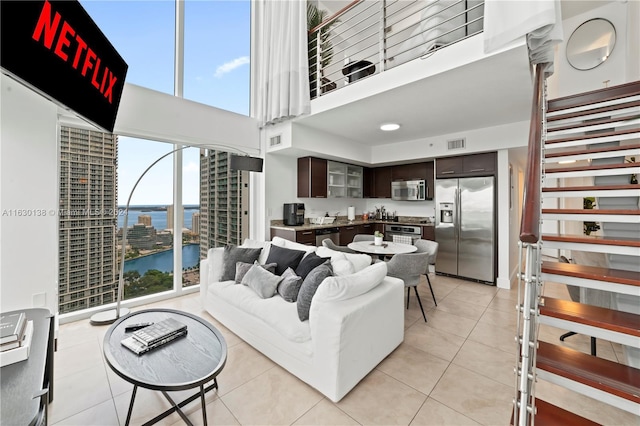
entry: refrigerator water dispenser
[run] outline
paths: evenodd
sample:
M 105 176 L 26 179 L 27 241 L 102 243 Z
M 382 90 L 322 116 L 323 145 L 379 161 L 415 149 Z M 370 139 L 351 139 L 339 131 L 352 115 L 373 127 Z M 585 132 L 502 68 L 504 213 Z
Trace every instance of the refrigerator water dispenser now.
M 441 203 L 440 206 L 440 213 L 441 211 L 440 222 L 443 223 L 453 223 L 453 204 L 449 203 Z

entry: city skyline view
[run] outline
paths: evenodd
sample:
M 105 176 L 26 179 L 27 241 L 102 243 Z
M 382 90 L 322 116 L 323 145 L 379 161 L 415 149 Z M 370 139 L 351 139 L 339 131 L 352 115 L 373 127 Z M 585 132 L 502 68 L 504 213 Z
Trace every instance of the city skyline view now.
M 249 115 L 250 2 L 245 0 L 219 1 L 187 1 L 185 3 L 185 41 L 184 98 L 244 115 Z M 125 82 L 170 94 L 174 94 L 174 51 L 175 3 L 167 0 L 131 1 L 79 0 L 82 5 L 129 66 Z M 146 168 L 158 158 L 175 148 L 172 144 L 119 136 L 118 163 L 118 205 L 125 205 L 134 183 Z M 173 162 L 170 156 L 157 163 L 141 180 L 132 197 L 131 205 L 173 204 Z M 199 174 L 200 152 L 199 148 L 188 148 L 183 151 L 183 204 L 199 204 Z

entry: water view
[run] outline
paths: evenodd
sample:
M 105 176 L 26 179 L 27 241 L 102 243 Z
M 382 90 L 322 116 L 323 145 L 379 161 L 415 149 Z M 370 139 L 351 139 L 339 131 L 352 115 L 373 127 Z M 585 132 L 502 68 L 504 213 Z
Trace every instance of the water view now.
M 173 272 L 173 248 L 164 251 L 155 253 L 125 261 L 124 272 L 137 271 L 140 275 L 144 275 L 149 270 L 154 269 L 163 272 Z M 183 268 L 189 268 L 199 265 L 199 244 L 191 244 L 182 246 Z

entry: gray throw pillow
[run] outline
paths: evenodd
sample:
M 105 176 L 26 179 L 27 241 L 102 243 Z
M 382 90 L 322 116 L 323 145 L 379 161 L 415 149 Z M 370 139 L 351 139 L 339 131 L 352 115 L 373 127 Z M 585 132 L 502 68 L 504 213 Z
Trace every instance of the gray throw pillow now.
M 257 260 L 253 263 L 237 262 L 236 265 L 235 283 L 240 284 L 243 278 L 249 270 L 254 264 L 259 264 Z M 272 273 L 275 273 L 275 269 L 277 265 L 275 262 L 270 264 L 260 265 L 262 267 Z
M 278 294 L 287 302 L 296 302 L 300 288 L 302 284 L 303 278 L 297 275 L 296 274 L 293 269 L 289 267 L 281 276 L 282 280 L 278 285 L 277 290 Z
M 277 275 L 281 275 L 289 267 L 295 269 L 298 265 L 303 257 L 306 253 L 305 251 L 289 249 L 272 244 L 270 248 L 268 256 L 265 263 L 277 263 L 276 272 Z
M 316 267 L 307 275 L 302 284 L 297 299 L 297 310 L 299 318 L 302 321 L 309 319 L 310 306 L 313 297 L 317 289 L 325 278 L 332 275 L 332 269 L 330 260 L 327 260 L 326 262 Z
M 223 270 L 220 281 L 234 280 L 236 273 L 236 263 L 241 262 L 253 264 L 253 262 L 257 260 L 263 248 L 244 248 L 231 245 L 226 247 L 225 245 L 223 259 Z
M 278 284 L 282 278 L 268 271 L 259 265 L 254 263 L 242 280 L 242 285 L 246 285 L 258 294 L 258 296 L 264 299 L 274 296 Z

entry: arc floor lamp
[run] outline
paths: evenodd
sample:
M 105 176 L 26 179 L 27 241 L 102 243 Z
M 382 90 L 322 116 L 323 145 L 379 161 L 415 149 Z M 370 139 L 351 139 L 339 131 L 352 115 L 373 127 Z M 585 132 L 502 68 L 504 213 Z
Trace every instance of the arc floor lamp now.
M 126 241 L 128 226 L 128 215 L 131 199 L 137 186 L 147 172 L 163 159 L 172 154 L 192 147 L 190 146 L 182 146 L 166 153 L 159 157 L 144 170 L 135 183 L 128 197 L 124 214 L 123 228 L 121 246 L 121 256 L 116 303 L 116 308 L 99 312 L 93 315 L 90 319 L 91 325 L 100 325 L 111 324 L 121 317 L 129 314 L 129 309 L 120 306 L 123 295 L 124 281 L 124 270 L 126 250 Z M 262 172 L 263 164 L 263 159 L 258 157 L 251 157 L 245 152 L 239 150 L 235 147 L 220 145 L 213 147 L 205 147 L 209 149 L 230 149 L 238 151 L 245 155 L 230 154 L 229 167 L 233 170 Z

